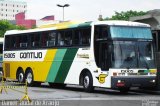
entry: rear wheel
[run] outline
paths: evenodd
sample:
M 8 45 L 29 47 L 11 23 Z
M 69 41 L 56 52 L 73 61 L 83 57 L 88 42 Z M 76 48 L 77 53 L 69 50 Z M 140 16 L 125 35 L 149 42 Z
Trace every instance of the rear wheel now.
M 23 83 L 24 83 L 25 77 L 24 78 L 24 73 L 22 69 L 20 69 L 17 73 L 17 78 L 18 82 Z
M 4 70 L 0 71 L 0 77 L 1 75 L 0 80 L 1 81 L 6 81 L 6 77 L 5 79 L 3 71 Z
M 30 71 L 27 71 L 26 75 L 26 79 L 28 86 L 33 86 L 34 82 L 34 79 L 32 78 L 34 78 L 32 70 L 28 70 Z
M 3 73 L 4 72 L 0 71 L 0 81 L 2 81 Z
M 93 86 L 93 82 L 92 75 L 91 76 L 90 72 L 86 72 L 83 78 L 83 87 L 86 92 L 92 92 L 94 88 Z

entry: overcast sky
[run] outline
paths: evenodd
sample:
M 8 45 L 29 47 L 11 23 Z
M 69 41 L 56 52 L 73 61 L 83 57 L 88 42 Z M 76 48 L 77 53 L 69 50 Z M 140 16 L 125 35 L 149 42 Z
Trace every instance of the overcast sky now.
M 22 1 L 26 1 L 28 6 L 26 15 L 28 19 L 40 19 L 48 15 L 55 15 L 55 20 L 62 20 L 62 8 L 55 6 L 58 4 L 70 4 L 70 7 L 66 7 L 65 10 L 65 20 L 85 20 L 90 21 L 97 20 L 97 19 L 100 13 L 103 17 L 103 18 L 108 17 L 112 17 L 110 16 L 114 15 L 114 11 L 120 12 L 123 11 L 131 10 L 142 11 L 146 11 L 156 9 L 160 9 L 160 0 L 24 0 Z

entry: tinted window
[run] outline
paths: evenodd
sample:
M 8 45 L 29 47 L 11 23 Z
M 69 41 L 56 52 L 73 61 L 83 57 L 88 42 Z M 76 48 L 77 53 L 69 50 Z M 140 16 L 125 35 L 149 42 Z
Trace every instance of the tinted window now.
M 78 29 L 74 30 L 73 43 L 73 45 L 81 46 L 84 45 L 90 45 L 91 35 L 91 29 L 89 28 L 80 28 L 82 29 Z
M 101 26 L 95 26 L 94 34 L 95 36 L 95 40 L 103 40 L 109 37 L 108 26 L 104 25 L 99 25 Z
M 40 33 L 32 33 L 34 34 L 29 34 L 29 35 L 31 39 L 31 47 L 36 48 L 36 47 L 40 47 Z
M 48 34 L 47 43 L 48 48 L 49 47 L 56 46 L 56 32 L 49 32 Z
M 45 48 L 57 47 L 78 46 L 88 46 L 90 45 L 91 33 L 91 29 L 90 27 L 84 28 L 68 29 L 60 30 L 48 31 L 38 32 L 23 34 L 13 35 L 9 35 L 5 36 L 5 49 L 24 49 L 29 48 L 27 49 L 38 48 Z

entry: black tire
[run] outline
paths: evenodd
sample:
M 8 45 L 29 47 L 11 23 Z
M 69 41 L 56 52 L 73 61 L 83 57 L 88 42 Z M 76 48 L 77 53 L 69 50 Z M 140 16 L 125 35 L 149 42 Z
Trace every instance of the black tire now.
M 66 86 L 66 84 L 56 83 L 49 83 L 50 87 L 55 88 L 65 88 Z
M 3 81 L 6 81 L 6 77 L 5 79 L 3 71 L 0 71 L 0 76 L 1 76 L 0 80 L 1 82 L 3 78 Z
M 34 86 L 34 76 L 32 70 L 31 69 L 26 72 L 26 77 L 27 85 L 30 86 Z
M 93 85 L 93 80 L 92 76 L 90 72 L 86 72 L 83 77 L 83 87 L 86 92 L 92 92 L 94 88 Z
M 125 94 L 126 92 L 127 94 L 130 89 L 129 87 L 123 87 L 125 88 L 121 87 L 123 88 L 119 88 L 120 93 Z
M 22 69 L 18 70 L 18 71 L 16 76 L 19 83 L 24 83 L 25 82 L 25 78 L 24 73 Z
M 0 81 L 2 81 L 3 73 L 3 71 L 0 71 Z

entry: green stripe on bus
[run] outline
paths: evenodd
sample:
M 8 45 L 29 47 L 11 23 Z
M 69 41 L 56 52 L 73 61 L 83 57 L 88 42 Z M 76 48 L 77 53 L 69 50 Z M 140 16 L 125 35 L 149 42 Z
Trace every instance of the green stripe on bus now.
M 46 80 L 48 81 L 46 82 L 53 82 L 55 79 L 58 72 L 63 59 L 65 54 L 67 50 L 68 49 L 58 49 L 56 53 L 56 55 L 53 61 L 49 72 Z
M 67 50 L 61 65 L 55 80 L 54 82 L 57 83 L 64 83 L 65 80 L 69 71 L 72 64 L 74 58 L 78 50 L 78 49 L 75 48 L 73 49 L 74 48 L 70 49 Z

